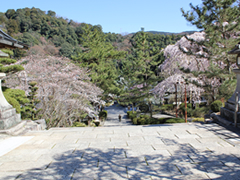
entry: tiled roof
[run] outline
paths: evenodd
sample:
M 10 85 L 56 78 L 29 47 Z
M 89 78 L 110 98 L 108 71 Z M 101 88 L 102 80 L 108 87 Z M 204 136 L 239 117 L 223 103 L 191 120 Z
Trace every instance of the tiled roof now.
M 22 48 L 27 49 L 29 46 L 28 45 L 18 41 L 19 40 L 17 40 L 13 38 L 9 35 L 4 32 L 0 29 L 0 48 Z

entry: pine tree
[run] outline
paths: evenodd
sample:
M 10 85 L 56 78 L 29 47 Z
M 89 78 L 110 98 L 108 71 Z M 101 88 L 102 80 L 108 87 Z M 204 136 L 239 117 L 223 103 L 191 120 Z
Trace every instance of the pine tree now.
M 27 104 L 24 108 L 22 112 L 22 115 L 23 119 L 28 119 L 28 118 L 32 120 L 36 120 L 38 118 L 38 114 L 41 109 L 37 109 L 36 105 L 41 102 L 40 101 L 40 100 L 36 97 L 38 88 L 37 86 L 36 88 L 37 82 L 33 81 L 29 83 L 30 87 L 29 88 L 30 90 L 28 98 L 29 99 L 29 103 L 27 103 Z
M 117 50 L 113 47 L 111 43 L 106 42 L 105 35 L 98 28 L 90 27 L 89 25 L 85 25 L 82 29 L 81 39 L 83 51 L 73 58 L 75 62 L 80 63 L 80 66 L 87 68 L 90 72 L 92 81 L 94 83 L 105 91 L 105 95 L 110 93 L 114 94 L 118 94 L 120 89 L 117 86 L 116 79 L 117 81 L 118 75 L 115 62 L 114 61 L 118 60 L 124 57 L 125 53 Z
M 134 86 L 135 88 L 138 84 L 138 78 L 136 73 L 138 69 L 137 63 L 131 54 L 127 58 L 122 61 L 122 67 L 121 71 L 123 79 L 122 81 L 123 89 L 120 95 L 119 101 L 120 101 L 122 105 L 127 105 L 131 104 L 133 112 L 134 112 L 134 107 L 135 103 L 139 102 L 138 95 L 135 91 Z M 138 90 L 137 88 L 136 90 Z
M 29 103 L 29 100 L 25 94 L 25 91 L 18 89 L 12 89 L 4 87 L 3 89 L 3 93 L 5 97 L 9 104 L 10 104 L 15 108 L 17 113 L 22 113 L 20 112 L 24 111 L 24 108 L 27 103 Z
M 142 31 L 135 34 L 135 36 L 131 39 L 132 49 L 132 53 L 129 57 L 129 62 L 124 64 L 123 71 L 123 76 L 125 80 L 127 85 L 125 89 L 125 93 L 121 95 L 125 100 L 133 105 L 136 103 L 147 103 L 150 112 L 152 117 L 152 99 L 153 95 L 151 91 L 156 85 L 159 80 L 161 79 L 157 76 L 156 67 L 162 63 L 163 59 L 161 59 L 161 55 L 160 50 L 147 40 L 148 34 Z M 134 105 L 132 108 L 134 112 Z
M 199 45 L 204 46 L 204 50 L 208 55 L 209 60 L 217 61 L 221 61 L 227 64 L 226 70 L 230 73 L 231 71 L 230 67 L 235 62 L 235 58 L 236 57 L 232 58 L 226 53 L 234 47 L 234 45 L 238 43 L 239 39 L 237 34 L 240 28 L 240 11 L 239 7 L 234 4 L 238 0 L 204 0 L 202 6 L 197 6 L 195 7 L 191 4 L 192 11 L 184 12 L 183 8 L 182 10 L 183 16 L 193 25 L 197 26 L 197 27 L 205 32 L 205 40 L 198 43 Z
M 0 72 L 6 73 L 10 74 L 8 73 L 13 73 L 24 70 L 24 68 L 20 65 L 9 65 L 14 63 L 18 61 L 9 57 L 13 56 L 13 51 L 8 49 L 4 49 L 0 50 L 2 51 L 10 56 L 8 57 L 0 57 Z
M 238 43 L 239 39 L 237 32 L 239 32 L 240 18 L 240 14 L 239 5 L 238 7 L 235 0 L 204 0 L 201 6 L 194 6 L 190 3 L 191 11 L 186 12 L 182 9 L 182 13 L 186 20 L 201 30 L 205 31 L 205 37 L 202 41 L 197 41 L 190 39 L 186 36 L 186 37 L 192 44 L 196 51 L 202 50 L 202 53 L 197 53 L 189 49 L 187 51 L 180 47 L 181 50 L 188 55 L 195 56 L 195 60 L 200 62 L 202 58 L 206 58 L 209 62 L 209 66 L 207 69 L 196 72 L 189 72 L 194 75 L 203 77 L 204 84 L 198 85 L 203 87 L 206 93 L 211 96 L 211 102 L 215 100 L 218 88 L 223 81 L 230 80 L 235 76 L 231 70 L 234 63 L 235 65 L 235 57 L 227 54 L 228 50 L 229 51 Z M 217 82 L 218 80 L 218 85 L 214 85 L 213 81 Z M 223 62 L 227 66 L 223 67 Z M 188 70 L 183 71 L 187 72 Z

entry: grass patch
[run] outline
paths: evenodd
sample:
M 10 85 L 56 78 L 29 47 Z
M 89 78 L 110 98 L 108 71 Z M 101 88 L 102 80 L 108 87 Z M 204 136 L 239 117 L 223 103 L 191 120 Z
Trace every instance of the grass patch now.
M 191 121 L 194 122 L 204 122 L 206 120 L 203 118 L 195 118 Z
M 72 127 L 85 127 L 88 126 L 84 123 L 78 122 L 74 122 Z
M 185 121 L 185 119 L 179 118 L 158 118 L 160 119 L 154 118 L 150 118 L 150 116 L 146 115 L 140 115 L 140 116 L 132 118 L 132 123 L 136 125 L 142 125 L 157 124 L 175 123 L 184 123 Z
M 179 118 L 172 118 L 170 119 L 165 119 L 165 123 L 184 123 L 185 121 L 185 119 Z

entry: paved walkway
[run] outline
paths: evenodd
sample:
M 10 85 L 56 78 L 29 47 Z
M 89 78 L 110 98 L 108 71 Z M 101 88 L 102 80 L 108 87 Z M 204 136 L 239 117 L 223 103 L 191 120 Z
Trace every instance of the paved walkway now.
M 132 123 L 130 121 L 127 117 L 126 108 L 123 107 L 117 104 L 112 105 L 114 106 L 107 107 L 104 109 L 108 111 L 108 116 L 104 123 L 105 128 L 106 127 L 113 126 L 123 126 L 132 125 Z M 122 117 L 121 122 L 119 122 L 119 113 Z
M 187 124 L 183 124 L 146 126 L 121 126 L 74 128 L 55 128 L 47 131 L 35 132 L 31 132 L 16 138 L 29 138 L 22 141 L 22 144 L 10 151 L 0 156 L 0 180 L 16 179 L 25 180 L 36 179 L 40 180 L 51 179 L 66 179 L 70 180 L 81 179 L 182 179 L 239 179 L 240 175 L 240 149 L 238 145 L 239 134 L 228 130 L 216 124 Z M 0 141 L 0 150 L 4 148 L 1 144 L 17 137 L 11 137 Z

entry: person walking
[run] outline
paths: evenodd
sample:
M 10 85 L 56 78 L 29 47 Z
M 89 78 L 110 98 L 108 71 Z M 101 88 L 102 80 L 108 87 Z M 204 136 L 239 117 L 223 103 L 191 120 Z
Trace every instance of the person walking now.
M 119 113 L 119 122 L 121 122 L 121 115 Z

